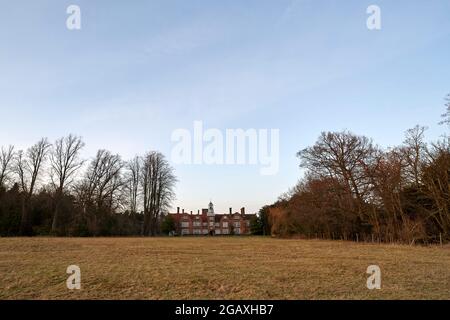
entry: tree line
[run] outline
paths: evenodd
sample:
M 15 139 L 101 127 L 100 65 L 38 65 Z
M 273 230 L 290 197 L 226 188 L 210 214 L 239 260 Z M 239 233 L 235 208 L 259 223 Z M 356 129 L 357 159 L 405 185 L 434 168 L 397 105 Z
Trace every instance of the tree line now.
M 446 134 L 434 142 L 425 142 L 425 127 L 417 126 L 406 132 L 403 143 L 396 147 L 382 148 L 374 144 L 371 139 L 347 131 L 337 132 L 323 132 L 313 146 L 300 150 L 297 154 L 300 161 L 300 167 L 305 169 L 305 175 L 294 188 L 281 196 L 277 202 L 261 209 L 259 219 L 259 232 L 269 233 L 280 236 L 291 236 L 296 235 L 307 237 L 364 241 L 398 242 L 409 243 L 427 243 L 450 240 L 450 137 Z M 450 94 L 446 105 L 447 111 L 443 116 L 442 125 L 450 127 Z
M 119 156 L 101 148 L 91 160 L 81 159 L 81 152 L 85 145 L 80 136 L 70 134 L 57 140 L 52 144 L 44 137 L 26 150 L 15 150 L 15 146 L 1 147 L 0 154 L 0 236 L 26 236 L 39 235 L 84 236 L 135 235 L 153 236 L 159 234 L 162 216 L 174 198 L 175 175 L 164 155 L 156 151 L 151 151 L 142 156 L 137 156 L 129 161 L 125 161 Z

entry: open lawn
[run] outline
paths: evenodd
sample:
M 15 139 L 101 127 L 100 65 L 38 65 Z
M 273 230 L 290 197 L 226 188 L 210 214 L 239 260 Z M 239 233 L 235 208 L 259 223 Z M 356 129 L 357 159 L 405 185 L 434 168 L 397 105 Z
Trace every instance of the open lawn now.
M 409 299 L 450 299 L 450 247 L 430 247 L 366 244 L 334 241 L 277 239 L 258 237 L 205 237 L 185 238 L 0 238 L 0 299 L 7 299 Z M 371 264 L 379 265 L 382 272 L 382 290 L 368 290 L 366 286 L 366 269 Z M 66 267 L 73 264 L 81 268 L 81 290 L 68 290 L 66 286 Z

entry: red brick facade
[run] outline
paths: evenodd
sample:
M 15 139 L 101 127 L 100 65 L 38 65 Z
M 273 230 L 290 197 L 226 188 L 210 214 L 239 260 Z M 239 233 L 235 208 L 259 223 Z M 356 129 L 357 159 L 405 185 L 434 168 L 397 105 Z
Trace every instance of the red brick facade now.
M 179 235 L 245 235 L 250 234 L 250 221 L 254 214 L 245 214 L 245 208 L 241 208 L 241 212 L 232 213 L 231 207 L 228 214 L 214 214 L 212 207 L 212 203 L 210 203 L 210 209 L 203 209 L 196 214 L 184 212 L 184 208 L 181 213 L 178 207 L 177 209 L 177 213 L 168 213 L 174 218 L 176 227 L 176 233 Z

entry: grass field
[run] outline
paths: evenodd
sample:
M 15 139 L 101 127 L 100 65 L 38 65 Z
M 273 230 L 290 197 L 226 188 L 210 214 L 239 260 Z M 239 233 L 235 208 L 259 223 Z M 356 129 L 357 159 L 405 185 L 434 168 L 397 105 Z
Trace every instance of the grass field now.
M 256 237 L 211 238 L 207 237 L 193 238 L 0 238 L 0 299 L 7 299 L 410 299 L 450 299 L 450 247 L 427 247 L 391 245 L 362 244 L 313 240 L 287 240 Z M 382 290 L 370 290 L 366 289 L 367 267 L 373 264 L 379 265 L 382 272 Z M 81 290 L 68 290 L 66 286 L 66 267 L 73 264 L 81 268 Z

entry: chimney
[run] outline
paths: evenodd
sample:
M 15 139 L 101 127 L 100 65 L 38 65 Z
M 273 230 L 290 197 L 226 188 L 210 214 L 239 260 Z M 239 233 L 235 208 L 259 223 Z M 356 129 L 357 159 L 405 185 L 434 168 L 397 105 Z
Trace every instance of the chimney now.
M 245 207 L 242 207 L 241 210 L 241 214 L 244 215 L 245 215 Z
M 177 207 L 177 214 L 181 213 L 180 212 L 180 207 Z
M 229 211 L 230 216 L 232 213 L 232 208 L 230 206 Z
M 185 210 L 183 209 L 182 209 L 182 210 L 183 215 Z
M 199 216 L 200 212 L 200 211 L 199 208 L 197 213 Z
M 190 211 L 190 215 L 194 214 L 193 213 L 193 211 Z

